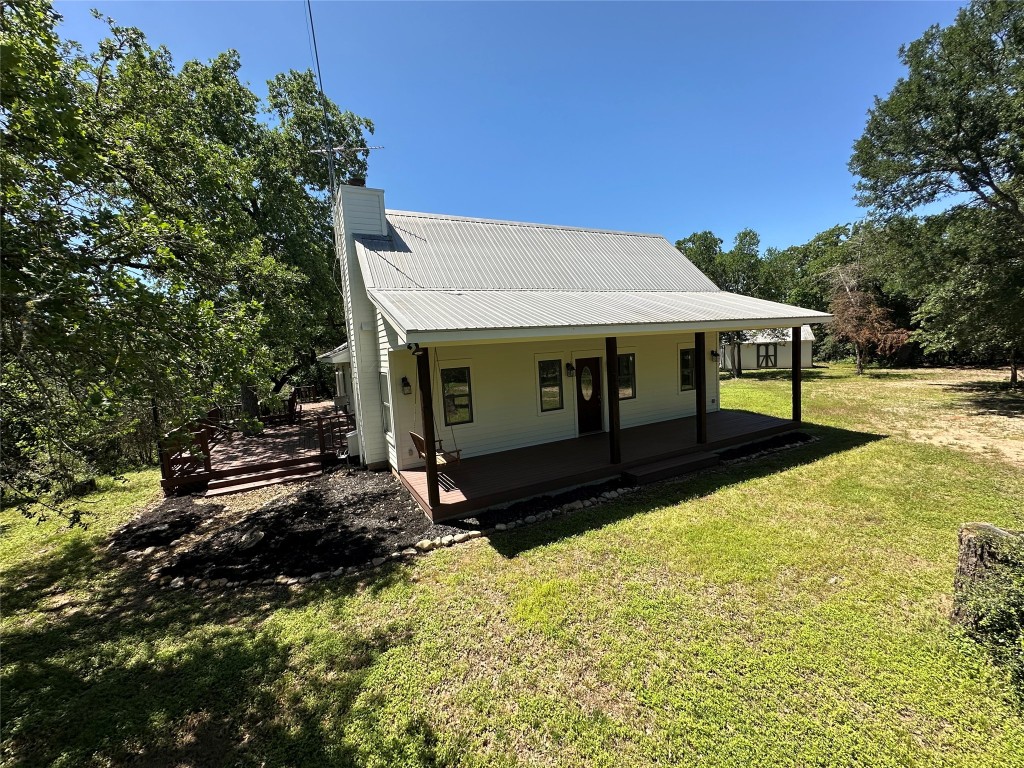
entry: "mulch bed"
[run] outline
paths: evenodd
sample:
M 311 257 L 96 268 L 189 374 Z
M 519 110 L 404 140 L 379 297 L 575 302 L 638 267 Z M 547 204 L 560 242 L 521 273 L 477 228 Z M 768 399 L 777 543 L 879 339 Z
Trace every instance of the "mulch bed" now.
M 110 548 L 121 553 L 153 547 L 168 547 L 158 570 L 159 575 L 236 580 L 274 577 L 280 575 L 299 576 L 362 564 L 415 544 L 420 539 L 459 533 L 473 527 L 465 522 L 432 525 L 405 490 L 389 473 L 342 469 L 292 487 L 296 490 L 245 513 L 225 526 L 214 524 L 224 507 L 196 496 L 169 499 L 116 532 Z

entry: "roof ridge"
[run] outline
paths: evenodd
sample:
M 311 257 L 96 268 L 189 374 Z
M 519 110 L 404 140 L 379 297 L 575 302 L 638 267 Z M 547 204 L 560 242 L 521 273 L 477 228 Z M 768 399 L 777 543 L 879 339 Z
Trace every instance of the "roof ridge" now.
M 367 286 L 368 289 L 391 292 L 408 291 L 416 292 L 433 291 L 447 293 L 489 292 L 496 293 L 641 293 L 703 294 L 720 293 L 730 293 L 717 287 L 705 290 L 679 290 L 667 288 L 609 288 L 597 289 L 575 288 L 517 288 L 513 289 L 505 288 L 465 288 L 448 286 L 444 287 L 437 286 L 413 287 L 409 286 L 399 287 L 385 287 Z
M 485 218 L 421 212 L 392 209 L 386 209 L 384 214 L 418 218 L 434 219 L 530 228 L 564 230 L 636 237 L 647 237 L 661 239 L 667 239 L 661 234 L 613 230 L 541 223 L 491 219 Z

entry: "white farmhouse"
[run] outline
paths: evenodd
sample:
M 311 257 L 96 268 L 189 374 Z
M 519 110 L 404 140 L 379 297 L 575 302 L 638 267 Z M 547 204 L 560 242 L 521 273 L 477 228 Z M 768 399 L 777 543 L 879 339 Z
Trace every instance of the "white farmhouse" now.
M 829 319 L 827 314 L 721 291 L 661 236 L 386 210 L 383 190 L 344 185 L 337 195 L 335 213 L 348 335 L 347 346 L 328 353 L 336 363 L 359 434 L 349 442 L 369 468 L 393 470 L 433 520 L 458 517 L 492 505 L 613 477 L 640 483 L 715 463 L 714 449 L 794 428 L 800 419 L 800 368 L 794 368 L 793 420 L 721 409 L 716 355 L 720 330 L 783 328 L 800 335 L 800 326 Z

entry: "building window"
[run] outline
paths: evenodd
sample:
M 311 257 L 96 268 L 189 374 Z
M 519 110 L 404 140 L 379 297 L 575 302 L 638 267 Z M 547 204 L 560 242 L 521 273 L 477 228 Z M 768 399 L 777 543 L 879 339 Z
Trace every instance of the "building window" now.
M 636 393 L 635 353 L 618 354 L 618 387 L 620 400 L 631 399 L 635 399 Z
M 757 366 L 760 368 L 773 368 L 777 367 L 777 344 L 757 344 Z
M 469 367 L 459 367 L 441 369 L 441 384 L 445 422 L 445 426 L 464 424 L 473 422 L 473 415 L 470 373 Z
M 540 408 L 542 412 L 558 410 L 563 409 L 563 385 L 561 359 L 543 360 L 538 362 L 538 372 L 540 399 Z
M 693 390 L 695 386 L 695 349 L 680 349 L 680 391 L 686 391 Z
M 389 434 L 393 432 L 390 401 L 390 393 L 387 374 L 381 373 L 379 378 L 382 409 L 382 421 L 385 433 Z

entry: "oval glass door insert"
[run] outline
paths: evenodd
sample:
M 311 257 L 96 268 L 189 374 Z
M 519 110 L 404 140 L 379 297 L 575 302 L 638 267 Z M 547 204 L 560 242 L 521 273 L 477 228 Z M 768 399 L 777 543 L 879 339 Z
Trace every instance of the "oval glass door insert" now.
M 580 375 L 580 383 L 581 393 L 585 401 L 589 401 L 593 393 L 593 377 L 591 372 L 589 366 L 584 366 L 583 370 Z

